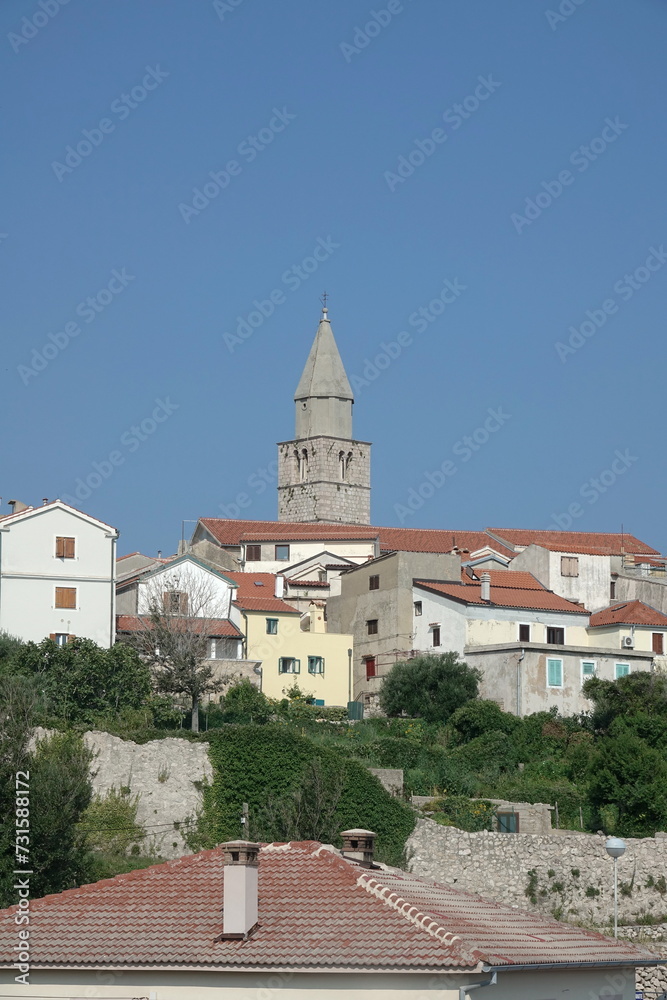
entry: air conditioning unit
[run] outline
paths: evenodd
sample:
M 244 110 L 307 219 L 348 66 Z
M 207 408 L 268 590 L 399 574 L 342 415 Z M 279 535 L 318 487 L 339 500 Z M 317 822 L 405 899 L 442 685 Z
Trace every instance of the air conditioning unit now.
M 630 649 L 634 648 L 634 640 L 632 636 L 627 636 L 622 639 L 622 647 Z

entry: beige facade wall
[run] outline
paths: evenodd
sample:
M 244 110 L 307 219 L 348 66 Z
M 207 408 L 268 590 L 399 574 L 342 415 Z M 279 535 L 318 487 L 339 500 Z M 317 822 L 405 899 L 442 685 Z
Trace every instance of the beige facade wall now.
M 326 706 L 347 706 L 349 691 L 349 662 L 348 649 L 353 648 L 353 636 L 349 634 L 303 631 L 300 627 L 300 616 L 296 614 L 265 612 L 244 612 L 247 625 L 247 655 L 250 660 L 259 660 L 262 664 L 262 692 L 272 698 L 283 698 L 285 691 L 296 683 L 303 692 L 323 701 Z M 283 657 L 293 657 L 300 661 L 300 670 L 299 674 L 279 673 L 279 660 Z M 308 670 L 308 656 L 322 657 L 324 661 L 324 674 L 311 674 Z M 267 634 L 267 619 L 278 620 L 278 631 L 276 635 Z

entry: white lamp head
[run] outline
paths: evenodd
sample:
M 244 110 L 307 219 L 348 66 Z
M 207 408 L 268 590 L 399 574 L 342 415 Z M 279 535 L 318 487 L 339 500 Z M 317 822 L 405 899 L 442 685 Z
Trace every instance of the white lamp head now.
M 618 859 L 625 853 L 626 845 L 622 839 L 615 837 L 611 837 L 606 840 L 605 847 L 606 851 L 611 858 Z

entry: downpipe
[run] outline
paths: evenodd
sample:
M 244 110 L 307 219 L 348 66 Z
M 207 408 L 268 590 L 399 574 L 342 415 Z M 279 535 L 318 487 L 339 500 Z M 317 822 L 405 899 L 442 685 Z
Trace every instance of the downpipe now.
M 459 1000 L 465 1000 L 469 993 L 475 990 L 498 984 L 497 983 L 497 971 L 494 971 L 490 980 L 483 982 L 462 987 L 459 988 Z

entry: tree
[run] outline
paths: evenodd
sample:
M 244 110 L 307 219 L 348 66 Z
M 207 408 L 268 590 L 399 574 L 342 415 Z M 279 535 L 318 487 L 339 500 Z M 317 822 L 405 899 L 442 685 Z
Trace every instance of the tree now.
M 225 722 L 236 723 L 247 723 L 264 724 L 268 723 L 275 713 L 275 707 L 267 697 L 246 677 L 230 686 L 223 699 L 223 717 Z
M 445 722 L 456 709 L 477 696 L 480 671 L 459 660 L 455 651 L 438 655 L 423 655 L 408 661 L 396 663 L 384 680 L 380 693 L 380 705 L 388 716 L 405 715 L 422 718 L 428 722 Z
M 163 578 L 154 578 L 146 589 L 139 628 L 125 637 L 124 641 L 133 645 L 151 669 L 156 686 L 162 692 L 188 695 L 191 701 L 191 727 L 193 732 L 199 732 L 199 705 L 203 695 L 222 690 L 228 681 L 228 676 L 221 676 L 209 659 L 209 642 L 211 637 L 219 634 L 221 619 L 228 619 L 228 609 L 223 605 L 212 579 L 187 566 L 179 571 L 178 582 L 173 575 L 165 586 Z
M 118 713 L 127 708 L 138 708 L 143 705 L 152 688 L 150 671 L 134 650 L 120 644 L 106 650 L 89 639 L 76 639 L 61 647 L 48 638 L 37 644 L 30 642 L 25 644 L 14 653 L 11 662 L 13 671 L 34 678 L 45 697 L 47 714 L 52 717 L 72 723 L 93 724 L 97 716 Z
M 514 714 L 504 712 L 494 701 L 481 699 L 469 700 L 454 712 L 449 720 L 461 742 L 468 742 L 487 733 L 497 731 L 511 734 L 521 722 Z
M 667 675 L 644 671 L 639 671 L 621 677 L 613 681 L 596 678 L 591 678 L 584 683 L 583 690 L 585 696 L 593 702 L 592 724 L 594 729 L 604 731 L 609 729 L 616 718 L 642 714 L 667 718 Z

